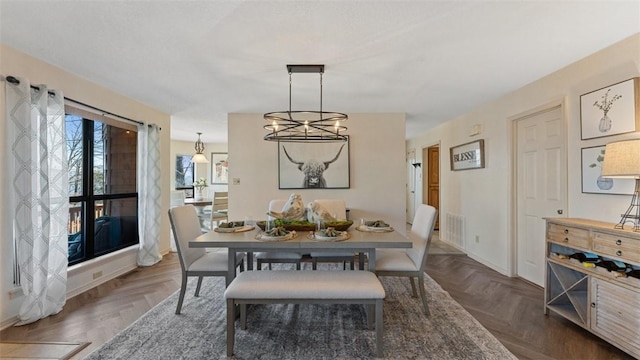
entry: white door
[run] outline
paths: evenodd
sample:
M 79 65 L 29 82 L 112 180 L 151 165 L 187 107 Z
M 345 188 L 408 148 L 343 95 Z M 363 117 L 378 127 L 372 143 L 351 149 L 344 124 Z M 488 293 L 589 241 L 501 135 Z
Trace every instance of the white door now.
M 416 161 L 416 153 L 415 148 L 408 150 L 406 158 L 407 158 L 407 182 L 408 180 L 407 188 L 407 222 L 412 224 L 415 211 L 415 202 L 416 172 L 416 168 L 414 165 Z
M 517 194 L 517 237 L 516 241 L 517 251 L 517 259 L 516 263 L 518 276 L 544 287 L 545 255 L 545 224 L 544 217 L 564 217 L 567 202 L 566 185 L 567 178 L 564 122 L 562 116 L 562 110 L 559 105 L 521 118 L 516 120 L 517 142 L 516 154 L 517 170 L 516 190 Z

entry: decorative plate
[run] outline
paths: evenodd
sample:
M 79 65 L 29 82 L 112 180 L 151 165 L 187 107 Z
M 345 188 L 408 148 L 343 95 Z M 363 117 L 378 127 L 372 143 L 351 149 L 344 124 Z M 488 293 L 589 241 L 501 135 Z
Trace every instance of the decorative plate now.
M 321 233 L 317 232 L 310 233 L 308 236 L 309 239 L 319 241 L 333 242 L 342 241 L 349 239 L 352 236 L 346 231 L 341 231 L 339 236 L 326 236 Z
M 223 228 L 217 227 L 213 230 L 220 233 L 229 233 L 244 232 L 252 230 L 256 227 L 252 225 L 243 225 L 245 226 L 230 228 Z
M 297 235 L 296 231 L 292 231 L 287 234 L 283 236 L 270 236 L 263 232 L 258 233 L 255 238 L 258 240 L 265 241 L 285 241 L 293 239 L 297 237 Z
M 359 225 L 359 226 L 355 228 L 360 231 L 367 232 L 392 232 L 394 231 L 393 227 L 370 227 L 363 225 Z

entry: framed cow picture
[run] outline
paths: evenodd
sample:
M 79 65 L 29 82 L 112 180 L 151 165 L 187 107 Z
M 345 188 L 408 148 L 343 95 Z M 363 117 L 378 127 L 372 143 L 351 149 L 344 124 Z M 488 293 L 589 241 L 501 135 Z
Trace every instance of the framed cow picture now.
M 278 163 L 279 189 L 346 189 L 350 187 L 349 139 L 345 142 L 321 143 L 304 143 L 278 142 Z

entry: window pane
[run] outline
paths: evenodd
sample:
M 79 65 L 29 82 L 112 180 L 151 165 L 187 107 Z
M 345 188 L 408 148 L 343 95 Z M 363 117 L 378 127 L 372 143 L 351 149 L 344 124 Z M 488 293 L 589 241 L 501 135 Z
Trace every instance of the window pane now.
M 82 222 L 84 211 L 81 202 L 74 202 L 69 204 L 68 240 L 68 262 L 72 263 L 84 258 L 86 250 L 82 228 Z
M 132 193 L 136 192 L 136 165 L 137 133 L 132 131 L 95 121 L 94 124 L 94 152 L 93 156 L 94 164 L 94 195 Z
M 82 160 L 83 152 L 83 144 L 82 140 L 83 136 L 83 127 L 82 129 L 83 120 L 81 117 L 73 115 L 66 115 L 66 135 L 69 170 L 69 188 L 70 196 L 78 196 L 82 195 L 82 184 L 83 180 L 82 176 L 83 170 L 83 164 Z
M 191 161 L 192 155 L 176 155 L 176 161 L 175 166 L 176 170 L 175 179 L 176 189 L 181 189 L 191 187 L 193 186 L 194 176 L 194 165 Z
M 96 255 L 102 253 L 132 245 L 138 242 L 137 205 L 137 198 L 127 198 L 121 199 L 107 200 L 96 202 L 96 216 L 94 234 L 94 242 Z M 98 216 L 98 209 L 100 209 L 100 216 Z

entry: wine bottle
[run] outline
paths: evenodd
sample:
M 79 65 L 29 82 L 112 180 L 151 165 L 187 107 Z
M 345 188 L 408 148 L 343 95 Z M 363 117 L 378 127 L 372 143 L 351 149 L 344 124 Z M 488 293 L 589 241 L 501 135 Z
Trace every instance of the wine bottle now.
M 620 261 L 610 260 L 605 260 L 598 262 L 597 265 L 605 268 L 609 271 L 621 272 L 623 273 L 625 272 L 627 268 L 626 264 Z
M 581 262 L 597 263 L 600 260 L 598 256 L 595 254 L 584 252 L 586 253 L 575 253 L 568 256 L 572 258 L 579 260 Z

